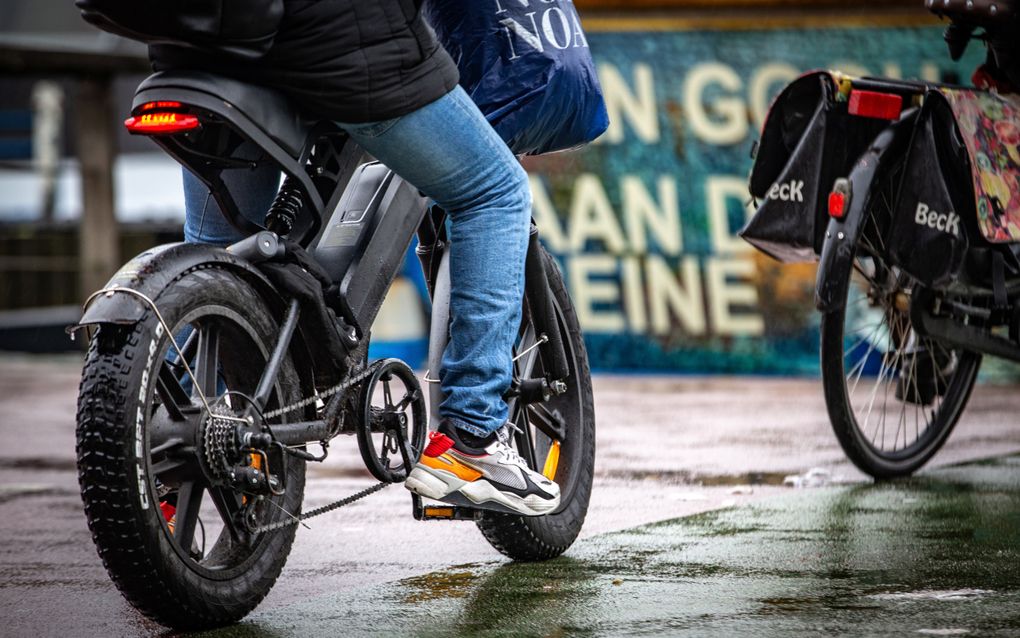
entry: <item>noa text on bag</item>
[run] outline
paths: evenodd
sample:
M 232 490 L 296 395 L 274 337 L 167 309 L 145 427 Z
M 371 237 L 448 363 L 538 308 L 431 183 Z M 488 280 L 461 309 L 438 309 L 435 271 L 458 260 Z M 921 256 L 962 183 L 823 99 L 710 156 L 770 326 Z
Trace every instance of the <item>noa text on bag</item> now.
M 493 0 L 496 15 L 509 44 L 509 61 L 521 57 L 518 52 L 523 45 L 542 52 L 548 47 L 561 50 L 569 48 L 588 47 L 588 43 L 582 30 L 579 17 L 571 2 L 556 0 Z

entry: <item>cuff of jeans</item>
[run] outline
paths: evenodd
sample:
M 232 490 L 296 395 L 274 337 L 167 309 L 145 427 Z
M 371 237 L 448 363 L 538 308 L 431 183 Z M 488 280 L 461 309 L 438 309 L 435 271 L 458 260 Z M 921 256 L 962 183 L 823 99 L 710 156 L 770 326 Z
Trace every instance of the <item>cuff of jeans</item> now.
M 473 424 L 467 423 L 458 419 L 446 417 L 442 420 L 456 428 L 462 430 L 479 437 L 488 437 L 492 432 Z

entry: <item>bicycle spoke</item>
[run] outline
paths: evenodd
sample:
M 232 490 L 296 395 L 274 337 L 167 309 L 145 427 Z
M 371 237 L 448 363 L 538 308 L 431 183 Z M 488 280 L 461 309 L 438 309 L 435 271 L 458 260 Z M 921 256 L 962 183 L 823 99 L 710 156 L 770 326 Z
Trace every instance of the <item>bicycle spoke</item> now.
M 170 364 L 165 362 L 160 366 L 156 386 L 156 392 L 172 421 L 181 421 L 185 419 L 182 410 L 191 406 L 191 401 L 189 396 L 182 386 Z
M 226 488 L 210 488 L 209 493 L 224 524 L 234 541 L 241 542 L 241 536 L 236 523 L 236 516 L 240 512 L 242 505 L 241 498 L 238 494 L 231 490 Z
M 219 328 L 214 322 L 208 322 L 199 329 L 196 364 L 194 370 L 198 387 L 207 399 L 217 396 L 217 382 L 219 359 L 218 353 L 219 343 Z
M 194 538 L 203 496 L 205 489 L 198 481 L 191 481 L 181 485 L 178 492 L 176 518 L 174 533 L 174 539 L 181 548 L 190 553 Z
M 151 450 L 151 455 L 154 459 L 159 456 L 164 456 L 162 460 L 152 462 L 151 467 L 151 473 L 155 476 L 161 478 L 169 472 L 187 467 L 193 462 L 193 456 L 181 455 L 169 455 L 170 452 L 184 446 L 184 442 L 179 439 L 173 439 L 158 447 Z
M 547 406 L 543 404 L 532 404 L 526 407 L 530 415 L 529 421 L 540 431 L 552 440 L 558 440 L 562 443 L 565 438 L 553 433 L 566 431 L 562 416 L 549 410 Z
M 867 427 L 870 421 L 874 406 L 874 402 L 880 385 L 885 373 L 886 368 L 888 364 L 888 353 L 883 353 L 882 364 L 879 373 L 872 391 L 868 407 L 868 412 L 864 423 L 862 427 L 862 432 L 866 435 L 867 431 Z M 872 443 L 874 443 L 874 438 L 871 439 Z
M 531 428 L 527 416 L 527 409 L 526 407 L 519 412 L 520 417 L 516 423 L 519 429 L 515 434 L 515 438 L 517 443 L 518 451 L 522 457 L 531 469 L 538 471 L 535 453 L 532 441 Z
M 532 374 L 539 355 L 539 348 L 533 347 L 537 341 L 537 337 L 533 326 L 529 323 L 523 331 L 516 352 L 527 352 L 524 356 L 516 362 L 517 373 L 519 379 L 525 379 L 530 378 Z
M 879 322 L 868 336 L 857 341 L 855 345 L 848 349 L 844 350 L 843 358 L 845 362 L 848 355 L 862 343 L 868 343 L 868 349 L 851 370 L 846 373 L 847 380 L 857 372 L 857 378 L 855 381 L 853 390 L 851 394 L 856 390 L 857 383 L 860 379 L 867 362 L 877 347 L 877 339 L 875 338 L 883 325 Z

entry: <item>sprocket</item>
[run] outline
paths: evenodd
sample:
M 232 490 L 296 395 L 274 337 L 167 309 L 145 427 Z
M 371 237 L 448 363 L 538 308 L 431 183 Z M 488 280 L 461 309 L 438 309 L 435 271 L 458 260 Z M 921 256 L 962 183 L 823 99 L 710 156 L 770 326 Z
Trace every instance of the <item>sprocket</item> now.
M 236 422 L 222 417 L 238 417 L 228 406 L 221 404 L 211 405 L 211 412 L 205 421 L 202 434 L 202 458 L 205 463 L 205 468 L 210 477 L 219 481 L 223 481 L 227 479 L 230 469 L 241 457 L 241 453 L 236 434 Z

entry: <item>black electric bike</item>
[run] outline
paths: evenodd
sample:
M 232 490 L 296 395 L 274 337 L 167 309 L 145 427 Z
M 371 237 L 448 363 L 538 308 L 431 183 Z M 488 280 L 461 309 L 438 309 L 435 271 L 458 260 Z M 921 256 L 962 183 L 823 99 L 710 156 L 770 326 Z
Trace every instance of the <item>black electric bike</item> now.
M 80 485 L 89 527 L 108 574 L 131 604 L 150 617 L 174 628 L 201 628 L 237 621 L 253 609 L 272 588 L 288 556 L 299 521 L 336 508 L 404 479 L 423 449 L 429 421 L 425 394 L 410 367 L 400 360 L 367 361 L 372 324 L 413 239 L 433 299 L 429 365 L 436 372 L 448 337 L 449 281 L 445 214 L 381 164 L 363 161 L 363 153 L 333 122 L 309 121 L 279 92 L 200 72 L 162 72 L 147 78 L 137 91 L 127 128 L 147 136 L 206 183 L 226 217 L 249 237 L 226 248 L 180 243 L 161 246 L 136 256 L 86 302 L 80 325 L 92 333 L 77 403 L 77 457 Z M 508 394 L 515 447 L 532 468 L 559 482 L 563 499 L 557 511 L 541 517 L 524 517 L 468 507 L 426 504 L 413 495 L 411 513 L 419 520 L 473 520 L 494 548 L 519 561 L 556 557 L 572 544 L 584 522 L 592 486 L 595 428 L 589 367 L 577 319 L 556 264 L 540 244 L 534 227 L 527 257 L 524 314 L 515 353 L 514 381 Z M 317 510 L 302 513 L 306 463 L 324 460 L 330 442 L 341 434 L 354 436 L 376 485 Z M 266 163 L 280 168 L 285 177 L 262 227 L 246 221 L 223 179 L 225 172 L 247 170 Z M 433 413 L 441 397 L 435 383 L 430 390 Z
M 971 88 L 884 79 L 856 78 L 825 72 L 808 74 L 787 87 L 774 104 L 756 151 L 750 186 L 752 195 L 763 202 L 741 234 L 753 245 L 783 262 L 818 260 L 815 302 L 821 317 L 821 373 L 830 421 L 840 444 L 855 466 L 877 479 L 909 475 L 929 460 L 944 444 L 968 403 L 984 353 L 1020 362 L 1020 244 L 1007 236 L 990 239 L 988 227 L 1000 223 L 1005 202 L 974 194 L 985 167 L 968 146 L 985 125 L 972 118 L 967 124 L 979 132 L 966 140 L 960 120 L 967 117 L 965 105 L 991 103 L 1001 114 L 1007 97 Z M 959 59 L 971 38 L 982 29 L 990 42 L 1015 17 L 1013 2 L 927 0 L 928 7 L 953 21 L 946 35 L 953 58 Z

